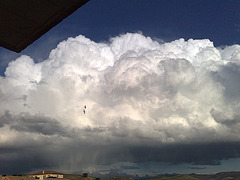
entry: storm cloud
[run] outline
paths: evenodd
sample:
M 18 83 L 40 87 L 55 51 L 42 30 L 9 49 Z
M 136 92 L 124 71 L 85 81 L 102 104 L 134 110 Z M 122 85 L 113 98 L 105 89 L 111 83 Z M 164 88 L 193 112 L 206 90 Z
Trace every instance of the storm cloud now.
M 24 55 L 9 63 L 4 76 L 0 78 L 0 161 L 7 165 L 0 168 L 5 172 L 17 171 L 28 172 L 46 167 L 71 171 L 93 164 L 109 164 L 122 161 L 139 162 L 156 161 L 174 163 L 189 163 L 199 165 L 207 164 L 218 165 L 222 159 L 240 157 L 240 111 L 240 46 L 214 47 L 214 43 L 207 39 L 197 40 L 190 39 L 188 40 L 180 39 L 170 42 L 157 41 L 138 33 L 128 33 L 111 38 L 108 42 L 100 43 L 94 42 L 81 35 L 64 41 L 51 51 L 49 58 L 41 62 L 35 63 L 31 57 Z M 20 165 L 25 159 L 28 164 Z M 82 111 L 86 104 L 86 113 Z M 17 168 L 9 170 L 11 166 Z M 18 169 L 18 164 L 22 169 Z

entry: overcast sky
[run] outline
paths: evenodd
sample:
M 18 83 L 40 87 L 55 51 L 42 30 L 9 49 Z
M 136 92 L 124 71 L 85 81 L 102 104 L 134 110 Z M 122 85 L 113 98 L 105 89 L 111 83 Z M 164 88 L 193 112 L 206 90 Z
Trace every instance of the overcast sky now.
M 181 0 L 162 0 L 156 1 L 130 0 L 91 0 L 19 54 L 0 47 L 0 174 L 25 173 L 43 170 L 54 170 L 69 173 L 93 172 L 97 175 L 154 175 L 164 173 L 197 173 L 239 170 L 240 164 L 240 111 L 240 3 L 236 0 L 213 0 L 209 1 Z

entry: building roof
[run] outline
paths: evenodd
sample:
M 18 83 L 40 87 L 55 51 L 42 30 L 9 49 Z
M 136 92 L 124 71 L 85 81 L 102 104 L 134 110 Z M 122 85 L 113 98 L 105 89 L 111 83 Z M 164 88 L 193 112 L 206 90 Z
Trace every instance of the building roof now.
M 90 0 L 35 0 L 37 1 L 29 0 L 20 1 L 16 0 L 8 0 L 6 1 L 0 1 L 0 46 L 11 50 L 16 52 L 20 52 L 56 25 L 83 5 Z
M 41 172 L 37 172 L 30 175 L 37 175 L 50 174 L 57 174 L 62 175 L 64 174 L 59 172 L 53 171 L 39 171 Z

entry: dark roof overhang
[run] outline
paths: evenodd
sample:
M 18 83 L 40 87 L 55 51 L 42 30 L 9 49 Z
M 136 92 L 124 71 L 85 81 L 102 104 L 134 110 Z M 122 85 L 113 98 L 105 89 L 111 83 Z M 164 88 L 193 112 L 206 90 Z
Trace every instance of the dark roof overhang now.
M 90 0 L 22 0 L 24 1 L 16 0 L 5 0 L 0 2 L 0 46 L 16 52 L 20 52 L 24 49 L 29 45 L 39 38 L 53 27 L 59 23 L 65 18 L 71 14 Z

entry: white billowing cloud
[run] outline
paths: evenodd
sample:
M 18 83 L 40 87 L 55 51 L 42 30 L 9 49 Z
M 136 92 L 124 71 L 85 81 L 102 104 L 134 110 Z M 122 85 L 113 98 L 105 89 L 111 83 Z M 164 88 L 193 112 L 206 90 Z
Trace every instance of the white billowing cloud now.
M 28 56 L 22 56 L 9 64 L 5 72 L 5 77 L 0 77 L 0 126 L 2 130 L 0 136 L 2 142 L 0 146 L 4 146 L 4 142 L 17 142 L 21 139 L 21 135 L 30 141 L 39 142 L 46 138 L 49 143 L 58 140 L 66 144 L 87 142 L 91 144 L 114 144 L 118 146 L 125 144 L 148 144 L 155 143 L 159 144 L 178 143 L 213 142 L 224 141 L 239 141 L 240 117 L 239 109 L 240 105 L 240 45 L 234 45 L 219 49 L 214 47 L 213 43 L 207 39 L 199 40 L 187 40 L 181 39 L 161 44 L 144 35 L 127 33 L 111 39 L 108 43 L 96 43 L 81 35 L 62 42 L 51 52 L 48 59 L 37 64 Z M 83 105 L 87 106 L 85 115 L 83 111 Z

